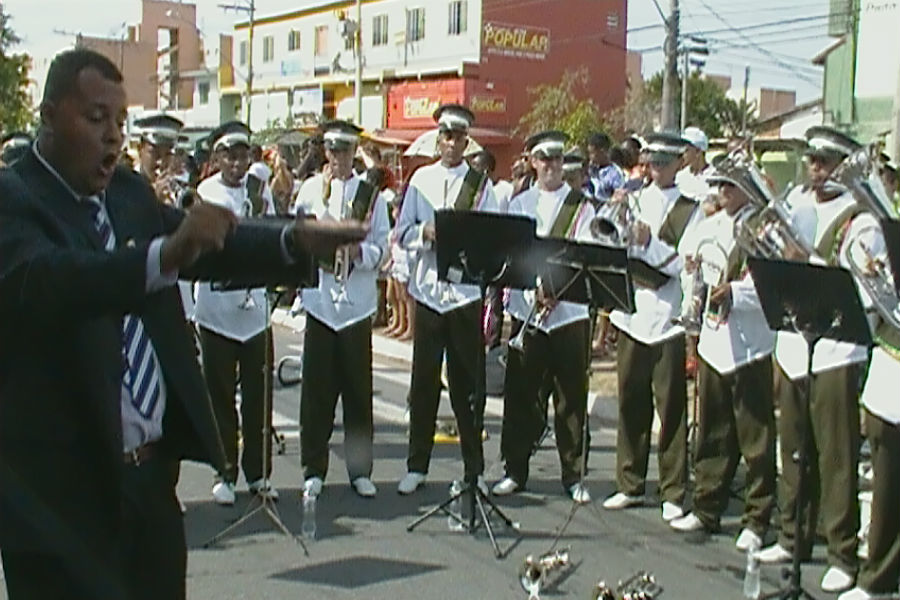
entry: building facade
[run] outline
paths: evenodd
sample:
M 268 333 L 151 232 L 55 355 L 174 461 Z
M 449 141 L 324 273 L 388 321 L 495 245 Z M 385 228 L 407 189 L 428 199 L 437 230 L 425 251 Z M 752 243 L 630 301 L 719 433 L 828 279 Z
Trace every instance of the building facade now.
M 896 0 L 831 0 L 829 33 L 835 40 L 813 60 L 825 66 L 823 93 L 825 122 L 832 124 L 863 142 L 884 141 L 886 149 L 895 161 L 900 159 L 900 58 L 900 3 Z
M 521 140 L 515 137 L 515 127 L 530 105 L 528 89 L 542 83 L 556 83 L 566 70 L 586 66 L 590 71 L 589 94 L 602 112 L 624 103 L 626 84 L 625 32 L 627 23 L 626 0 L 428 0 L 362 0 L 358 20 L 356 1 L 315 1 L 308 8 L 254 19 L 251 51 L 249 21 L 234 26 L 234 85 L 221 90 L 223 96 L 235 96 L 246 102 L 246 80 L 252 59 L 251 127 L 257 129 L 273 124 L 314 122 L 318 117 L 347 118 L 388 137 L 410 140 L 433 126 L 431 114 L 440 103 L 457 102 L 469 106 L 477 116 L 473 137 L 496 153 L 503 170 L 521 149 Z M 358 119 L 355 87 L 357 60 L 361 63 L 361 115 Z M 359 54 L 354 47 L 357 27 L 362 42 Z

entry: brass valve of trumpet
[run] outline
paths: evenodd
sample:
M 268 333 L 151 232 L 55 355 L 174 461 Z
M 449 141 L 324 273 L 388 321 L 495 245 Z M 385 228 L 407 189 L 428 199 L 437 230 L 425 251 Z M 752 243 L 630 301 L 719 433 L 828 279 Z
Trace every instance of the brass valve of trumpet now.
M 571 566 L 569 548 L 560 550 L 551 551 L 537 557 L 530 555 L 526 556 L 524 563 L 519 575 L 519 581 L 524 590 L 529 593 L 529 600 L 538 600 L 541 588 L 546 586 L 551 574 L 555 572 Z

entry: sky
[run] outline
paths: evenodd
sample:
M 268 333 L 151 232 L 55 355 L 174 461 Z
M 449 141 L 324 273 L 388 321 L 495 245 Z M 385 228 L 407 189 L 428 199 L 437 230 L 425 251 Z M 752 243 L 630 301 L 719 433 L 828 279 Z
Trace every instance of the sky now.
M 743 80 L 745 66 L 750 66 L 750 86 L 797 90 L 799 103 L 820 96 L 822 76 L 821 69 L 812 66 L 809 59 L 832 41 L 826 34 L 829 0 L 796 0 L 786 3 L 781 0 L 754 0 L 750 3 L 731 0 L 681 0 L 681 26 L 684 33 L 704 35 L 709 41 L 711 50 L 705 69 L 708 73 L 730 75 L 735 83 Z M 140 0 L 4 0 L 4 9 L 12 18 L 11 25 L 23 41 L 17 50 L 31 53 L 36 58 L 36 74 L 45 72 L 47 61 L 58 51 L 71 45 L 76 33 L 114 37 L 122 36 L 125 25 L 140 21 Z M 663 20 L 653 0 L 628 0 L 628 47 L 642 52 L 645 78 L 662 68 Z M 205 44 L 212 53 L 219 32 L 231 31 L 233 22 L 245 16 L 219 8 L 220 4 L 239 3 L 243 0 L 196 0 L 199 28 L 210 43 Z M 258 15 L 267 15 L 301 7 L 313 0 L 256 0 Z M 670 0 L 658 0 L 662 10 L 667 13 Z

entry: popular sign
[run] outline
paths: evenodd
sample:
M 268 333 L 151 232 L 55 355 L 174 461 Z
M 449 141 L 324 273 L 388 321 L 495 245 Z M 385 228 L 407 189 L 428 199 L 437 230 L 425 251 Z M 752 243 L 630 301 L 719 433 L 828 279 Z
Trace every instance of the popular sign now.
M 502 95 L 490 94 L 473 94 L 470 99 L 469 104 L 469 108 L 476 113 L 505 113 L 507 108 L 506 97 Z
M 550 49 L 550 29 L 528 26 L 511 25 L 493 22 L 484 22 L 482 40 L 484 50 L 490 54 L 519 58 L 524 58 L 544 61 Z
M 406 119 L 431 118 L 434 112 L 441 105 L 441 100 L 439 97 L 427 96 L 406 96 L 403 100 L 403 117 Z

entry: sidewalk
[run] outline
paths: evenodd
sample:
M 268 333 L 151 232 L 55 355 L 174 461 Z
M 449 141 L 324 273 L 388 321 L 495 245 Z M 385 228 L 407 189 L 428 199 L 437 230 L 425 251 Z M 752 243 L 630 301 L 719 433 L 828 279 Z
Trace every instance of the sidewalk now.
M 589 385 L 588 406 L 591 417 L 599 420 L 600 425 L 615 426 L 617 419 L 617 387 L 614 361 L 606 361 L 594 361 L 592 378 Z M 412 359 L 412 342 L 403 342 L 382 335 L 375 329 L 372 340 L 373 359 L 376 363 L 383 362 L 401 363 L 411 369 Z M 273 323 L 301 332 L 305 327 L 305 315 L 291 316 L 288 310 L 280 308 L 274 311 L 272 318 Z

